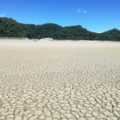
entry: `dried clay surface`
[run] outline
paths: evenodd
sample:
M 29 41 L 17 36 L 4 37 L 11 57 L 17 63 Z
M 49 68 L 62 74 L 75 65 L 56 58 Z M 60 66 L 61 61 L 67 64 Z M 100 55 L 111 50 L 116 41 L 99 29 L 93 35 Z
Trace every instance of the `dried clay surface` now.
M 80 41 L 82 42 L 64 41 L 45 41 L 13 40 L 0 40 L 0 120 L 120 120 L 120 43 L 108 42 L 89 42 Z

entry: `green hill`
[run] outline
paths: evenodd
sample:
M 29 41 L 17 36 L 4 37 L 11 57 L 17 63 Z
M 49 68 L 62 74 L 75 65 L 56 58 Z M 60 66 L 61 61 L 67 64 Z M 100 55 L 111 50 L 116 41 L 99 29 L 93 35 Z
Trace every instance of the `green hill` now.
M 5 18 L 0 18 L 0 37 L 17 37 L 22 38 L 39 39 L 48 37 L 56 39 L 68 40 L 105 40 L 120 41 L 120 30 L 116 29 L 114 29 L 101 33 L 97 33 L 89 31 L 81 26 L 79 25 L 75 26 L 71 26 L 63 27 L 59 25 L 53 23 L 49 23 L 40 25 L 28 24 L 24 24 L 20 23 L 13 19 L 4 17 Z

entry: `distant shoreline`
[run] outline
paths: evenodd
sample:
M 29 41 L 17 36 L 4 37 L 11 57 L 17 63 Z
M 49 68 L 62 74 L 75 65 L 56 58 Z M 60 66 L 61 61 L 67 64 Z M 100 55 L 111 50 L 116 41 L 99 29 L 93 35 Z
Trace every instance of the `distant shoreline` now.
M 0 37 L 0 41 L 3 40 L 16 40 L 14 41 L 23 40 L 38 41 L 54 41 L 59 42 L 60 41 L 65 42 L 69 41 L 70 42 L 82 42 L 80 41 L 87 42 L 116 42 L 120 43 L 120 41 L 104 40 L 78 40 L 64 39 L 59 39 L 59 40 L 51 38 L 48 38 L 36 39 L 23 38 L 19 38 L 15 37 L 17 38 L 11 37 Z

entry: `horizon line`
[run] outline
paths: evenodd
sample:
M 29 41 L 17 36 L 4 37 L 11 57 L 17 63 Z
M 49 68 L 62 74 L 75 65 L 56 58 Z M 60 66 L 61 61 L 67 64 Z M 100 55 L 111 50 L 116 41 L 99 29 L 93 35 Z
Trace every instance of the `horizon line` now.
M 85 29 L 91 32 L 99 33 L 103 33 L 108 31 L 111 30 L 115 29 L 120 30 L 120 29 L 115 27 L 102 31 L 93 31 L 89 29 L 88 28 L 83 26 L 84 25 L 78 24 L 64 25 L 58 24 L 60 23 L 52 22 L 41 23 L 39 24 L 35 23 L 23 22 L 16 19 L 12 17 L 3 16 L 3 17 L 0 16 L 0 18 L 2 18 L 12 19 L 21 24 L 34 25 L 39 25 L 50 24 L 54 24 L 58 25 L 62 27 L 69 27 L 76 26 L 80 26 Z

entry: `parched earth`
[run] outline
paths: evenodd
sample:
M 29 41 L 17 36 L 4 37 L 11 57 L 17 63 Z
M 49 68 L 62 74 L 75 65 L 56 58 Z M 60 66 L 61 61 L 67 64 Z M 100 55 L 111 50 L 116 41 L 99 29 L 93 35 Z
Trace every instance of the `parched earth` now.
M 118 46 L 107 45 L 101 46 L 87 46 L 83 47 L 78 45 L 78 46 L 69 46 L 69 42 L 68 45 L 62 46 L 53 45 L 49 46 L 32 46 L 24 47 L 20 46 L 16 47 L 12 46 L 0 46 L 0 120 L 120 120 L 120 47 Z

